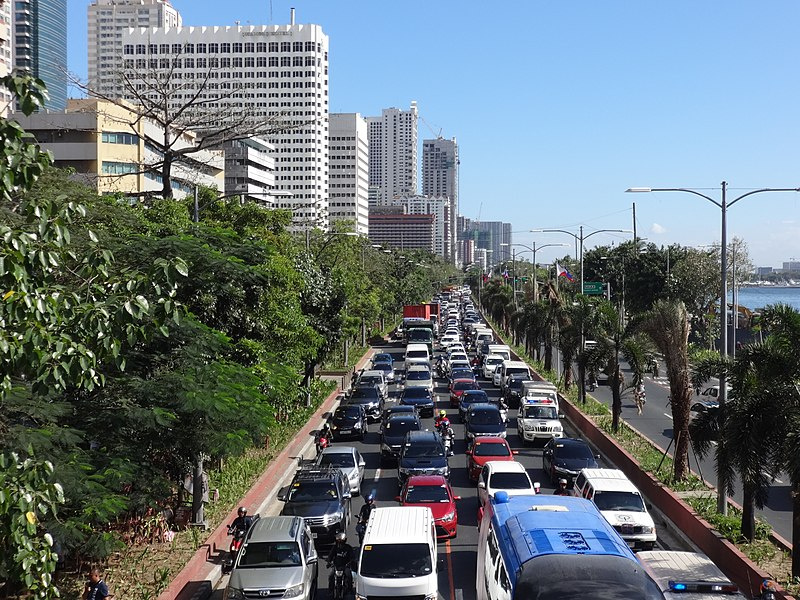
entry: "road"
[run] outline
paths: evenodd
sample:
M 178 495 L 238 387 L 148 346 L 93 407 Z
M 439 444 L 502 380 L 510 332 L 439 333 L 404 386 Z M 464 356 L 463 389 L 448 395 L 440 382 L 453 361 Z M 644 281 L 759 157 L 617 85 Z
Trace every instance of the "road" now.
M 439 562 L 438 567 L 440 597 L 446 600 L 475 600 L 475 578 L 478 505 L 476 487 L 467 477 L 462 427 L 455 408 L 450 410 L 446 380 L 436 379 L 437 406 L 435 413 L 442 409 L 448 410 L 455 432 L 455 455 L 450 458 L 451 482 L 455 494 L 462 498 L 457 502 L 458 520 L 458 533 L 457 538 L 439 543 Z M 337 443 L 357 447 L 366 460 L 366 471 L 361 489 L 362 495 L 375 491 L 377 506 L 396 506 L 394 498 L 399 493 L 396 466 L 380 467 L 380 441 L 377 424 L 371 424 L 369 432 L 363 443 L 355 441 Z M 516 433 L 516 410 L 509 411 L 508 440 L 512 448 L 518 451 L 517 460 L 526 466 L 532 479 L 541 483 L 543 494 L 552 493 L 554 488 L 542 469 L 542 447 L 523 446 Z M 396 369 L 402 369 L 403 346 L 399 345 L 375 346 L 375 352 L 389 352 L 394 356 Z M 328 571 L 321 559 L 319 578 L 321 598 L 327 598 L 327 585 Z M 492 383 L 481 379 L 481 384 L 491 397 L 499 397 L 499 391 Z M 347 540 L 356 547 L 355 519 L 352 518 Z M 211 598 L 222 600 L 222 589 L 228 580 L 225 576 Z M 363 503 L 362 498 L 354 498 L 351 509 L 354 515 L 359 511 Z M 678 542 L 665 531 L 664 535 L 674 549 L 683 549 L 676 546 Z M 424 418 L 422 426 L 427 429 L 433 429 L 433 418 Z M 390 394 L 396 398 L 398 391 L 396 386 L 392 385 Z M 565 422 L 568 435 L 576 435 Z
M 638 416 L 631 392 L 626 392 L 623 396 L 622 418 L 630 425 L 660 446 L 666 449 L 672 440 L 673 432 L 671 411 L 668 404 L 669 385 L 666 377 L 653 378 L 646 376 L 645 383 L 647 401 L 643 408 L 642 414 Z M 769 497 L 764 509 L 757 512 L 779 534 L 791 542 L 791 532 L 792 510 L 790 494 L 790 483 L 787 476 L 780 475 L 770 488 Z M 710 483 L 715 486 L 717 479 L 713 454 L 699 461 L 699 469 L 696 455 L 690 451 L 690 466 L 696 473 L 700 473 Z M 598 386 L 596 390 L 589 394 L 610 407 L 612 400 L 611 388 L 607 386 Z M 737 480 L 733 500 L 742 505 L 742 492 Z M 624 374 L 627 381 L 632 381 L 632 375 L 629 371 Z

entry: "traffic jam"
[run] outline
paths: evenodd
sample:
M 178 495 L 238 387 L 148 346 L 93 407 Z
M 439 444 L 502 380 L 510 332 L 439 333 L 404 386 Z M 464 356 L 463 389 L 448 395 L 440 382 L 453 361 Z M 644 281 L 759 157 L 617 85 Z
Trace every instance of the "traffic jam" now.
M 596 598 L 746 598 L 707 557 L 679 546 L 656 525 L 645 500 L 630 480 L 575 434 L 561 413 L 556 386 L 538 378 L 484 322 L 466 288 L 452 288 L 435 296 L 431 303 L 405 306 L 403 321 L 386 344 L 372 348 L 368 364 L 356 374 L 314 437 L 313 459 L 300 460 L 289 484 L 279 492 L 280 516 L 257 519 L 242 536 L 243 544 L 230 564 L 231 577 L 224 598 L 277 597 L 313 598 L 318 590 L 336 599 L 414 598 L 418 600 L 528 597 L 569 598 L 587 582 L 569 584 L 568 578 L 602 580 L 613 568 L 597 562 L 598 574 L 567 569 L 573 554 L 606 556 L 615 553 L 638 573 L 628 588 L 597 590 Z M 246 567 L 248 555 L 267 542 L 298 548 L 293 576 L 281 576 L 278 562 L 261 576 L 256 562 Z M 544 520 L 527 534 L 533 541 L 539 528 L 553 532 L 553 540 L 527 544 L 540 548 L 523 561 L 510 531 L 524 521 L 519 513 L 541 513 Z M 544 560 L 557 559 L 563 581 L 554 582 Z M 538 565 L 536 582 L 525 578 L 524 561 Z M 287 532 L 272 540 L 283 526 Z M 768 588 L 760 597 L 771 598 Z

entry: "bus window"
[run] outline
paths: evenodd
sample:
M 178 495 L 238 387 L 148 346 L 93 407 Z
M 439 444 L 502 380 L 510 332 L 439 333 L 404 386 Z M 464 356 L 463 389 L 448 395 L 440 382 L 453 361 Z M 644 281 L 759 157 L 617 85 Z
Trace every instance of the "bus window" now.
M 496 538 L 493 532 L 492 532 L 488 539 L 489 553 L 491 558 L 491 562 L 495 564 L 499 551 L 499 550 Z
M 511 594 L 511 585 L 509 581 L 504 567 L 502 563 L 500 564 L 499 581 L 500 585 L 504 592 Z

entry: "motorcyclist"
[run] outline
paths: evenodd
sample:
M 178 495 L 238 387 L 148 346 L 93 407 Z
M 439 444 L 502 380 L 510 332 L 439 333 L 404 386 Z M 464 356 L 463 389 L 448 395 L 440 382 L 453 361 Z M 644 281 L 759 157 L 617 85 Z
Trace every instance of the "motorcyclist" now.
M 446 448 L 448 456 L 452 456 L 454 452 L 453 450 L 454 438 L 455 436 L 454 431 L 448 420 L 445 420 L 441 426 L 440 431 L 441 436 Z
M 235 532 L 240 531 L 246 533 L 249 529 L 253 522 L 253 517 L 248 516 L 246 507 L 242 506 L 238 508 L 237 515 L 238 515 L 229 526 L 229 532 Z
M 445 410 L 441 410 L 438 415 L 435 419 L 434 425 L 437 431 L 442 432 L 445 425 L 450 426 L 450 422 Z
M 778 600 L 778 588 L 777 584 L 774 580 L 770 579 L 763 579 L 760 586 L 758 600 Z
M 362 542 L 370 514 L 375 507 L 375 503 L 374 494 L 370 493 L 364 499 L 364 503 L 358 515 L 356 528 L 359 538 L 359 543 Z
M 444 358 L 441 354 L 437 357 L 435 366 L 436 372 L 439 377 L 443 377 L 445 372 L 444 363 Z
M 333 596 L 335 584 L 334 582 L 335 570 L 344 570 L 344 582 L 343 589 L 346 591 L 351 589 L 352 583 L 351 567 L 354 563 L 355 557 L 354 549 L 347 543 L 346 534 L 340 531 L 336 536 L 336 540 L 327 557 L 326 562 L 328 568 L 333 567 L 329 576 L 329 591 Z
M 554 492 L 554 495 L 566 496 L 570 496 L 571 494 L 567 487 L 567 479 L 561 478 L 558 482 L 558 486 Z

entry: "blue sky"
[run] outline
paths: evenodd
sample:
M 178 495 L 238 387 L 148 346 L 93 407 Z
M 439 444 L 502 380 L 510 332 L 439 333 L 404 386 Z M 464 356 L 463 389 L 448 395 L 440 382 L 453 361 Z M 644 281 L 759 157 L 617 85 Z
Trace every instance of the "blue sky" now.
M 625 194 L 627 187 L 690 187 L 719 199 L 721 180 L 730 183 L 729 200 L 751 189 L 765 187 L 800 187 L 798 74 L 800 3 L 788 0 L 767 2 L 674 0 L 670 2 L 594 1 L 551 2 L 510 0 L 499 4 L 466 0 L 387 2 L 383 0 L 237 0 L 223 4 L 206 0 L 172 0 L 187 25 L 288 24 L 290 7 L 296 7 L 296 23 L 319 23 L 330 38 L 330 111 L 378 115 L 384 107 L 406 108 L 416 99 L 420 110 L 419 137 L 457 137 L 461 154 L 460 213 L 472 219 L 512 222 L 515 243 L 573 243 L 567 235 L 526 233 L 531 229 L 625 229 L 632 228 L 632 202 L 636 202 L 637 234 L 657 244 L 705 245 L 720 241 L 720 210 L 701 198 L 679 193 Z M 745 239 L 755 264 L 777 266 L 791 257 L 800 259 L 800 193 L 767 193 L 744 199 L 728 211 L 728 235 Z M 69 0 L 69 68 L 79 76 L 86 77 L 86 8 L 91 0 Z M 587 247 L 621 238 L 600 233 L 587 240 Z M 549 248 L 536 255 L 542 263 L 569 248 Z

